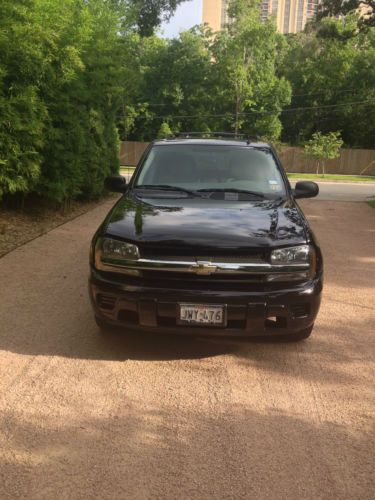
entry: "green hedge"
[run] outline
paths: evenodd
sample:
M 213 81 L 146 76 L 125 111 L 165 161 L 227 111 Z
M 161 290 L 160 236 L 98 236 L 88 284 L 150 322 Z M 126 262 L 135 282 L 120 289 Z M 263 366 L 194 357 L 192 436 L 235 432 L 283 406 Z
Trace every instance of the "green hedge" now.
M 60 203 L 78 196 L 88 199 L 102 195 L 104 177 L 118 170 L 118 138 L 116 126 L 116 113 L 120 91 L 117 84 L 120 77 L 116 64 L 118 54 L 117 17 L 104 0 L 63 0 L 2 0 L 0 12 L 0 198 L 11 194 L 33 192 Z

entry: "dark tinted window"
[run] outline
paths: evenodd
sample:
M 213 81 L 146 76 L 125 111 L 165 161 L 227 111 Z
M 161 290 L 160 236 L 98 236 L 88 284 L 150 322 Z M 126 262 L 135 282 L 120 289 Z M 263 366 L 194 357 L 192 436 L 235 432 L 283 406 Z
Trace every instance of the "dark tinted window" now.
M 285 194 L 285 188 L 283 180 L 271 152 L 250 147 L 199 145 L 188 144 L 184 145 L 153 146 L 143 166 L 136 183 L 138 185 L 148 185 L 167 184 L 193 190 L 213 188 L 214 189 L 244 189 L 261 193 L 268 197 L 279 196 Z

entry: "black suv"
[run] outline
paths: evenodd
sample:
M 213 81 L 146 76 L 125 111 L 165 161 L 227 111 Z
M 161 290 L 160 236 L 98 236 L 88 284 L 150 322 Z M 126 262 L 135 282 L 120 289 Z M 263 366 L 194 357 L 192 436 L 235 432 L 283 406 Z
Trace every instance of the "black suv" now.
M 311 197 L 318 195 L 318 186 L 311 182 L 298 182 L 293 190 L 272 146 L 254 139 L 226 135 L 203 137 L 187 134 L 172 138 L 154 141 L 144 153 L 128 185 L 122 176 L 107 178 L 107 189 L 123 193 L 92 239 L 91 258 L 90 295 L 99 327 L 117 326 L 151 332 L 252 336 L 269 336 L 280 335 L 295 339 L 309 337 L 320 306 L 323 266 L 321 250 L 307 221 L 295 199 Z

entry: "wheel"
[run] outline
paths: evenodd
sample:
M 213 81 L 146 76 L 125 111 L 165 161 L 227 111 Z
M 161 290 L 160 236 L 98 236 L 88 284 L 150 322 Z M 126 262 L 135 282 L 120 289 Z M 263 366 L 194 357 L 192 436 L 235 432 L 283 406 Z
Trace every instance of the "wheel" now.
M 112 325 L 105 320 L 96 316 L 95 315 L 95 320 L 97 325 L 99 328 L 101 333 L 105 333 L 113 330 L 114 328 Z
M 314 325 L 311 325 L 311 326 L 305 329 L 299 331 L 293 334 L 287 335 L 285 338 L 285 340 L 292 341 L 300 341 L 306 339 L 311 335 Z

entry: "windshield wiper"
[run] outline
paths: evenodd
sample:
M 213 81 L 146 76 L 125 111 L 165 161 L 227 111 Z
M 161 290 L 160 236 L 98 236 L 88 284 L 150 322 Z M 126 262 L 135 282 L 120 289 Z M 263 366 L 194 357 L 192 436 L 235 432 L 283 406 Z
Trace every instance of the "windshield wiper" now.
M 183 188 L 182 187 L 163 184 L 159 184 L 157 185 L 138 185 L 134 186 L 134 189 L 140 189 L 159 190 L 174 191 L 178 191 L 189 194 L 190 195 L 197 196 L 201 196 L 195 191 Z
M 199 192 L 220 192 L 239 193 L 243 193 L 258 197 L 259 198 L 263 199 L 265 196 L 261 193 L 244 189 L 230 188 L 203 188 L 205 189 L 200 189 L 196 191 Z

